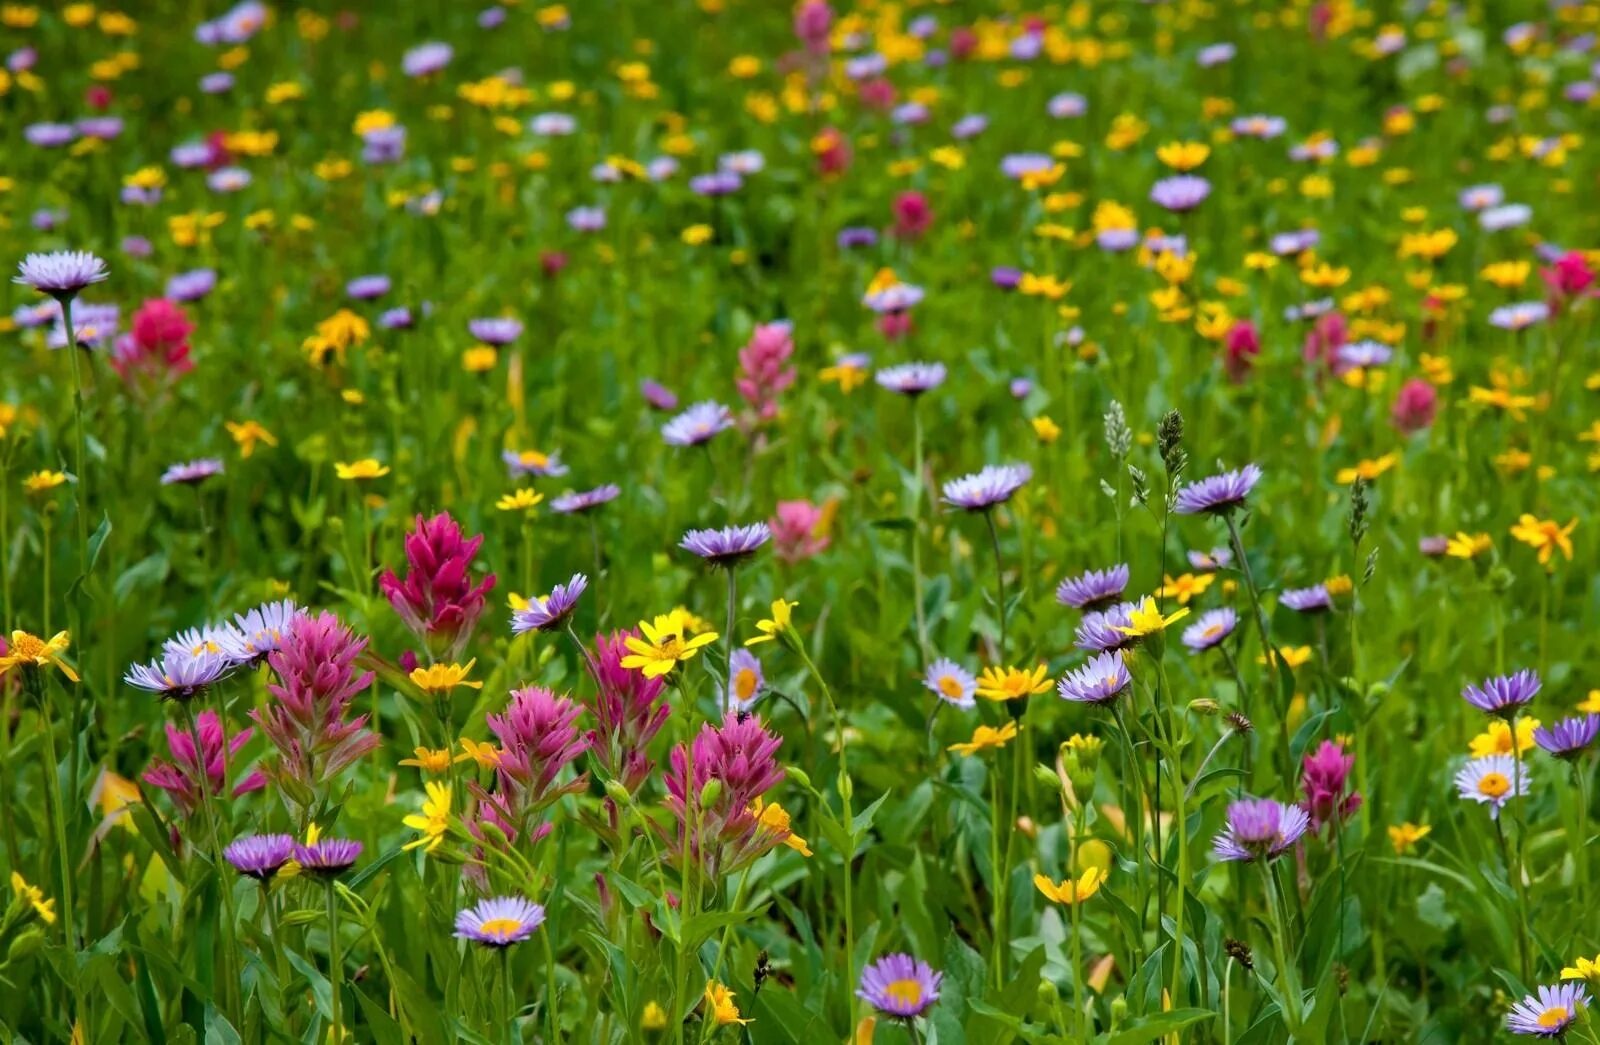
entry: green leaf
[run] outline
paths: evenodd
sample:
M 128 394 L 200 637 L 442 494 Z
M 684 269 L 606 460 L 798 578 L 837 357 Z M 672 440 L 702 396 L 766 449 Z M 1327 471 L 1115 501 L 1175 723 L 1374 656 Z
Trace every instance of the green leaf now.
M 242 1045 L 242 1040 L 238 1032 L 226 1018 L 213 1005 L 207 1004 L 205 1016 L 205 1045 Z
M 375 861 L 350 878 L 347 884 L 348 888 L 353 891 L 359 890 L 363 885 L 370 881 L 389 864 L 404 854 L 403 848 L 396 847 L 387 851 Z
M 1103 1045 L 1142 1045 L 1156 1040 L 1176 1031 L 1215 1017 L 1215 1013 L 1204 1009 L 1186 1008 L 1163 1013 L 1140 1020 L 1104 1038 Z

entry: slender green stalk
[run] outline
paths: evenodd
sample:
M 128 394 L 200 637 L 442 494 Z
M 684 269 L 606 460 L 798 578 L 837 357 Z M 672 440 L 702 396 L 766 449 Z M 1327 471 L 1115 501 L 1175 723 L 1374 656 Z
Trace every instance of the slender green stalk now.
M 1280 901 L 1277 879 L 1270 861 L 1264 859 L 1259 862 L 1265 884 L 1271 917 L 1271 927 L 1275 958 L 1278 968 L 1278 986 L 1285 1005 L 1285 1021 L 1292 1036 L 1298 1034 L 1302 1022 L 1301 997 L 1297 975 L 1291 963 L 1290 952 L 1286 939 L 1286 914 Z
M 220 992 L 223 1010 L 231 1019 L 238 1015 L 234 1006 L 238 981 L 236 940 L 237 922 L 231 881 L 226 876 L 219 829 L 220 812 L 212 789 L 193 699 L 181 701 L 186 713 L 196 759 L 196 775 L 200 789 L 210 848 L 210 856 L 221 896 L 224 922 L 222 935 L 221 974 L 223 986 Z
M 1269 671 L 1276 672 L 1278 654 L 1270 640 L 1265 614 L 1262 608 L 1259 594 L 1233 513 L 1229 512 L 1223 516 L 1227 526 L 1232 549 L 1245 582 L 1264 657 Z M 1282 770 L 1287 778 L 1293 776 L 1293 763 L 1289 741 L 1287 718 L 1288 708 L 1284 706 L 1278 709 L 1282 727 L 1278 731 L 1280 742 L 1280 754 L 1283 763 Z
M 325 882 L 325 891 L 329 960 L 329 976 L 331 999 L 331 1012 L 330 1037 L 338 1044 L 344 1040 L 341 1011 L 343 982 L 343 968 L 338 929 L 338 909 L 334 881 L 331 877 Z
M 515 1010 L 511 980 L 510 947 L 500 947 L 499 951 L 500 993 L 500 1018 L 508 1045 L 515 1045 L 520 1037 L 515 1026 Z
M 912 397 L 910 407 L 913 424 L 913 478 L 910 513 L 914 598 L 914 611 L 917 634 L 919 654 L 925 665 L 928 659 L 928 639 L 923 592 L 922 560 L 920 514 L 924 481 L 923 430 L 917 397 Z
M 719 942 L 716 958 L 709 978 L 711 982 L 718 982 L 732 935 L 734 927 L 731 922 L 725 926 Z M 740 878 L 732 904 L 729 909 L 730 913 L 740 910 L 745 902 L 752 865 L 746 866 Z M 716 1026 L 714 1020 L 705 1020 L 700 1041 L 705 1041 L 714 1034 Z
M 725 569 L 727 577 L 727 601 L 726 628 L 724 636 L 725 664 L 724 684 L 726 693 L 730 700 L 734 693 L 734 682 L 732 670 L 733 653 L 736 646 L 737 587 L 735 567 L 730 563 Z
M 46 699 L 47 682 L 43 677 L 41 668 L 29 667 L 24 669 L 24 684 L 34 696 L 39 712 L 45 750 L 45 764 L 42 768 L 51 823 L 56 844 L 59 867 L 60 911 L 66 945 L 75 957 L 78 947 L 72 864 L 67 840 L 65 815 L 59 781 L 59 764 L 54 737 L 54 723 Z M 74 998 L 75 1011 L 81 1017 L 84 1010 L 84 1003 L 78 979 L 74 976 L 69 986 Z
M 998 601 L 997 606 L 999 634 L 999 643 L 996 659 L 1003 666 L 1006 656 L 1006 594 L 1004 574 L 997 526 L 994 516 L 994 508 L 986 509 L 984 513 L 990 536 L 995 565 Z
M 1006 875 L 1002 867 L 1001 848 L 1000 840 L 1002 832 L 1001 797 L 999 760 L 998 755 L 988 769 L 991 788 L 991 820 L 990 857 L 992 881 L 991 886 L 991 928 L 993 939 L 993 952 L 991 963 L 996 989 L 1004 987 L 1005 920 L 1003 916 L 1005 901 L 1005 885 Z
M 1530 959 L 1529 906 L 1525 871 L 1527 828 L 1525 824 L 1522 750 L 1517 735 L 1517 714 L 1513 712 L 1508 722 L 1514 765 L 1513 785 L 1511 795 L 1517 830 L 1514 870 L 1507 868 L 1513 875 L 1518 898 L 1521 976 L 1524 983 L 1530 982 L 1531 970 Z

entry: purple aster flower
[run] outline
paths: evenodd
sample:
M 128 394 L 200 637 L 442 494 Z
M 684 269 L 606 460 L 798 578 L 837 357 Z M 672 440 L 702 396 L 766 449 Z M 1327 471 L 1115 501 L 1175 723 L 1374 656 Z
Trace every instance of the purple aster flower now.
M 142 236 L 132 235 L 123 238 L 120 244 L 120 250 L 129 257 L 148 258 L 153 252 L 153 246 L 147 238 Z
M 1549 318 L 1550 310 L 1546 303 L 1538 301 L 1529 301 L 1497 307 L 1490 313 L 1489 324 L 1503 330 L 1518 331 L 1535 324 L 1543 322 Z
M 734 650 L 730 662 L 731 682 L 723 687 L 722 702 L 722 712 L 749 713 L 765 689 L 766 683 L 759 659 L 748 650 L 741 647 Z
M 217 273 L 214 269 L 204 268 L 176 274 L 167 281 L 164 293 L 168 299 L 179 302 L 188 302 L 202 299 L 213 291 L 217 282 Z
M 1022 279 L 1023 274 L 1021 269 L 1011 266 L 997 266 L 991 269 L 990 278 L 992 285 L 1002 290 L 1010 291 L 1016 289 Z
M 545 912 L 543 907 L 522 897 L 509 896 L 483 899 L 473 907 L 461 910 L 456 917 L 454 936 L 490 947 L 505 948 L 529 938 L 545 921 Z
M 1512 718 L 1537 695 L 1542 685 L 1539 675 L 1534 670 L 1524 669 L 1513 674 L 1489 678 L 1480 685 L 1468 685 L 1462 692 L 1462 697 L 1471 705 L 1488 714 L 1504 718 Z
M 252 177 L 249 171 L 238 167 L 224 167 L 207 174 L 207 185 L 213 191 L 221 193 L 230 193 L 242 190 L 251 183 Z
M 581 232 L 596 232 L 606 228 L 606 215 L 604 209 L 596 206 L 580 206 L 567 211 L 566 221 L 573 230 Z
M 1368 338 L 1339 346 L 1335 353 L 1333 363 L 1335 373 L 1340 374 L 1359 368 L 1368 368 L 1386 365 L 1392 359 L 1393 349 L 1382 343 Z
M 1008 384 L 1009 394 L 1014 398 L 1020 400 L 1026 399 L 1031 393 L 1033 389 L 1033 383 L 1031 379 L 1024 377 L 1018 377 L 1011 380 Z
M 368 131 L 362 136 L 363 148 L 361 156 L 363 162 L 369 165 L 378 165 L 398 163 L 404 157 L 407 134 L 405 127 L 401 125 L 392 125 L 387 127 L 377 128 Z
M 916 397 L 941 385 L 947 377 L 946 367 L 941 363 L 912 362 L 879 369 L 875 375 L 876 382 L 883 388 L 908 396 Z
M 1274 859 L 1291 849 L 1309 827 L 1309 814 L 1298 806 L 1284 804 L 1272 799 L 1246 798 L 1229 804 L 1227 811 L 1227 824 L 1213 841 L 1213 854 L 1219 861 L 1250 861 Z
M 219 458 L 203 458 L 187 462 L 183 462 L 172 465 L 162 474 L 160 481 L 162 485 L 185 484 L 198 484 L 206 479 L 224 473 L 224 464 Z
M 529 129 L 533 134 L 545 137 L 553 137 L 566 136 L 575 133 L 577 126 L 577 120 L 569 114 L 557 112 L 549 112 L 536 115 L 529 121 Z
M 908 1020 L 923 1014 L 938 1001 L 942 975 L 925 962 L 918 960 L 907 954 L 899 953 L 885 956 L 863 968 L 857 996 L 885 1015 L 897 1019 Z
M 1592 714 L 1570 717 L 1558 721 L 1554 726 L 1536 728 L 1533 735 L 1536 743 L 1549 754 L 1561 759 L 1573 759 L 1579 756 L 1593 743 L 1600 731 L 1600 715 Z
M 334 878 L 346 871 L 356 863 L 363 849 L 362 843 L 354 840 L 328 838 L 309 845 L 295 845 L 294 858 L 304 873 L 320 878 Z
M 1449 538 L 1442 534 L 1422 536 L 1418 542 L 1418 552 L 1426 557 L 1433 558 L 1443 557 L 1447 552 L 1449 545 Z
M 1113 228 L 1099 231 L 1096 235 L 1096 243 L 1102 250 L 1115 253 L 1129 250 L 1139 242 L 1139 235 L 1137 229 L 1125 228 Z
M 959 119 L 951 128 L 951 136 L 957 140 L 968 140 L 977 136 L 987 129 L 989 122 L 988 117 L 982 114 L 969 114 Z
M 1527 205 L 1514 203 L 1486 208 L 1477 215 L 1480 227 L 1489 232 L 1501 231 L 1526 225 L 1532 219 L 1532 208 Z
M 1205 69 L 1229 62 L 1236 56 L 1236 48 L 1234 44 L 1226 42 L 1205 46 L 1198 52 L 1196 60 L 1198 65 Z
M 510 344 L 523 333 L 523 325 L 519 319 L 505 317 L 479 318 L 469 320 L 468 325 L 469 332 L 480 341 L 486 344 L 499 347 Z
M 886 57 L 879 53 L 872 53 L 849 59 L 845 64 L 845 73 L 850 79 L 860 81 L 880 75 L 886 70 L 888 65 Z
M 118 333 L 119 319 L 119 310 L 116 305 L 96 304 L 80 302 L 74 311 L 73 320 L 74 334 L 80 348 L 91 348 L 113 341 Z M 69 342 L 62 315 L 58 310 L 54 318 L 54 324 L 47 338 L 48 346 L 54 349 L 65 348 Z
M 1279 598 L 1280 604 L 1296 612 L 1308 614 L 1329 611 L 1332 607 L 1332 599 L 1325 585 L 1318 584 L 1302 589 L 1289 589 L 1282 592 Z
M 174 147 L 169 151 L 169 157 L 174 165 L 184 169 L 191 169 L 203 167 L 212 161 L 212 148 L 204 142 L 187 142 Z
M 264 882 L 272 878 L 293 856 L 295 841 L 290 835 L 282 834 L 245 835 L 234 840 L 223 851 L 224 858 L 241 874 Z
M 514 612 L 512 618 L 512 632 L 518 635 L 534 630 L 543 631 L 555 630 L 563 626 L 575 610 L 579 599 L 587 586 L 587 576 L 581 573 L 575 573 L 566 585 L 555 585 L 549 595 L 530 599 L 526 607 Z
M 1027 464 L 986 465 L 982 470 L 947 482 L 942 486 L 943 502 L 970 511 L 985 511 L 1008 500 L 1032 478 L 1032 468 Z
M 1568 1030 L 1591 1003 L 1581 982 L 1569 981 L 1553 986 L 1538 986 L 1536 995 L 1527 995 L 1508 1012 L 1505 1021 L 1508 1029 L 1517 1035 L 1564 1039 Z
M 1133 602 L 1123 602 L 1102 611 L 1086 613 L 1075 630 L 1075 647 L 1093 653 L 1102 653 L 1131 647 L 1137 644 L 1137 637 L 1130 635 L 1122 629 L 1131 627 L 1131 615 L 1136 606 Z
M 975 707 L 976 679 L 972 674 L 951 659 L 941 657 L 930 663 L 924 672 L 923 685 L 942 700 L 959 708 L 968 709 Z
M 83 117 L 76 122 L 76 129 L 83 137 L 106 141 L 114 139 L 120 135 L 124 126 L 122 118 L 115 116 Z
M 193 652 L 173 649 L 166 650 L 161 657 L 148 664 L 133 664 L 124 675 L 124 682 L 131 686 L 157 694 L 165 700 L 187 701 L 227 675 L 234 665 L 233 661 L 220 651 L 208 647 Z
M 504 22 L 507 16 L 504 8 L 496 5 L 484 9 L 478 16 L 477 23 L 480 28 L 487 29 L 494 29 L 500 27 Z
M 645 167 L 647 179 L 653 182 L 663 182 L 675 176 L 680 171 L 680 164 L 675 158 L 667 156 L 653 158 Z
M 1091 569 L 1078 576 L 1067 578 L 1060 582 L 1055 592 L 1058 603 L 1080 610 L 1096 610 L 1119 600 L 1129 581 L 1130 570 L 1126 564 L 1119 564 L 1110 568 L 1102 570 Z
M 863 304 L 872 311 L 881 314 L 897 314 L 902 313 L 914 307 L 924 299 L 925 291 L 919 286 L 902 282 L 897 282 L 880 290 L 870 291 L 863 296 Z
M 218 95 L 230 91 L 235 85 L 236 80 L 232 73 L 225 71 L 217 71 L 205 75 L 200 78 L 198 85 L 202 93 L 209 95 Z
M 42 122 L 28 125 L 24 130 L 24 138 L 30 144 L 43 148 L 56 148 L 68 144 L 77 137 L 77 130 L 70 124 Z
M 398 306 L 384 311 L 378 316 L 377 324 L 380 329 L 387 330 L 398 330 L 402 331 L 411 329 L 415 323 L 415 317 L 410 307 Z
M 926 123 L 930 117 L 930 111 L 926 105 L 916 101 L 912 101 L 895 107 L 890 114 L 891 121 L 896 125 L 905 126 L 916 126 Z
M 1230 471 L 1185 485 L 1177 494 L 1175 508 L 1179 514 L 1227 514 L 1241 506 L 1262 476 L 1262 470 L 1252 463 L 1240 469 Z
M 60 299 L 71 298 L 86 287 L 107 279 L 109 274 L 104 261 L 92 253 L 84 251 L 57 251 L 46 254 L 30 253 L 19 263 L 19 274 L 13 278 L 13 283 L 28 285 L 39 291 Z
M 853 226 L 841 228 L 836 238 L 836 243 L 839 248 L 844 250 L 863 248 L 874 246 L 878 241 L 878 234 L 875 229 L 868 227 Z
M 761 173 L 765 166 L 764 155 L 758 150 L 748 149 L 724 154 L 718 158 L 717 165 L 719 170 L 726 171 L 745 176 Z
M 1057 682 L 1057 694 L 1065 700 L 1096 705 L 1107 705 L 1121 694 L 1132 680 L 1120 652 L 1105 652 L 1094 657 L 1078 669 L 1069 671 Z
M 654 409 L 665 412 L 675 411 L 679 404 L 677 395 L 669 389 L 655 380 L 647 378 L 640 382 L 640 392 L 648 405 Z
M 1054 95 L 1047 103 L 1047 110 L 1050 116 L 1057 119 L 1079 118 L 1087 113 L 1087 102 L 1083 95 L 1071 92 L 1065 92 Z
M 552 500 L 550 506 L 553 511 L 562 514 L 580 514 L 590 511 L 614 500 L 620 493 L 620 487 L 614 484 L 607 484 L 585 491 L 568 491 Z
M 1525 796 L 1531 783 L 1529 770 L 1526 764 L 1521 765 L 1519 774 L 1517 760 L 1513 755 L 1497 754 L 1469 760 L 1454 778 L 1460 797 L 1490 806 L 1490 819 L 1496 819 L 1502 806 L 1511 798 Z
M 1230 636 L 1236 628 L 1238 621 L 1236 612 L 1227 606 L 1205 612 L 1192 624 L 1185 629 L 1182 635 L 1182 643 L 1192 652 L 1203 652 L 1214 648 Z
M 668 421 L 661 429 L 662 438 L 669 445 L 683 447 L 702 445 L 719 433 L 733 426 L 733 416 L 728 407 L 714 401 L 704 401 L 691 406 Z
M 1458 196 L 1459 205 L 1470 212 L 1481 211 L 1501 204 L 1504 199 L 1504 190 L 1498 184 L 1482 184 L 1463 189 Z
M 685 534 L 679 546 L 705 560 L 712 565 L 730 568 L 751 555 L 770 539 L 771 533 L 766 522 L 725 527 L 719 530 L 707 529 L 692 529 Z
M 502 451 L 501 458 L 506 465 L 511 478 L 516 479 L 529 475 L 541 477 L 557 477 L 567 474 L 568 469 L 560 460 L 558 451 L 547 454 L 536 450 L 516 451 L 507 449 Z
M 215 640 L 223 653 L 234 663 L 257 663 L 279 649 L 283 639 L 296 619 L 301 615 L 301 610 L 293 600 L 286 599 L 265 603 L 235 616 L 233 625 L 218 630 Z
M 1259 114 L 1253 114 L 1235 118 L 1232 122 L 1231 129 L 1236 136 L 1268 140 L 1282 135 L 1286 129 L 1286 122 L 1282 117 Z
M 401 66 L 403 72 L 407 77 L 420 78 L 439 72 L 449 64 L 453 56 L 453 49 L 447 42 L 429 41 L 407 50 L 402 57 Z
M 390 292 L 393 283 L 388 276 L 380 274 L 360 276 L 350 281 L 346 287 L 346 292 L 349 297 L 355 300 L 369 300 L 384 296 Z
M 1182 213 L 1198 207 L 1207 197 L 1212 189 L 1208 180 L 1196 175 L 1179 175 L 1159 180 L 1151 189 L 1150 200 L 1167 210 Z
M 1000 168 L 1003 175 L 1012 179 L 1021 179 L 1024 175 L 1045 173 L 1052 169 L 1055 162 L 1047 153 L 1018 153 L 1005 155 L 1002 159 Z

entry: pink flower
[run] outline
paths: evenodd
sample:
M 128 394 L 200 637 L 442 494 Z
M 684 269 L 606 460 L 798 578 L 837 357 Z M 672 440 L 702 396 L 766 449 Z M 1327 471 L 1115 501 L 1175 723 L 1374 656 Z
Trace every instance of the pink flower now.
M 885 78 L 879 77 L 864 82 L 859 89 L 859 98 L 863 105 L 870 109 L 886 111 L 894 106 L 896 99 L 896 92 L 893 84 Z
M 805 0 L 796 11 L 794 18 L 794 32 L 808 53 L 814 56 L 827 55 L 831 49 L 829 39 L 833 13 L 826 0 Z
M 909 335 L 914 328 L 914 322 L 910 311 L 885 312 L 878 317 L 876 325 L 880 334 L 888 341 L 897 341 Z
M 629 654 L 625 642 L 634 632 L 620 631 L 607 636 L 596 636 L 594 654 L 588 661 L 598 692 L 592 708 L 598 726 L 587 734 L 587 742 L 594 758 L 610 776 L 620 781 L 632 793 L 645 782 L 654 766 L 646 748 L 667 721 L 671 708 L 661 697 L 665 687 L 665 677 L 647 678 L 639 670 L 621 667 L 621 660 Z
M 776 417 L 778 412 L 778 396 L 796 380 L 795 367 L 785 366 L 795 350 L 788 323 L 757 325 L 749 342 L 738 354 L 741 369 L 735 383 L 739 393 L 754 410 L 758 421 L 768 421 Z
M 1233 323 L 1224 339 L 1224 368 L 1230 380 L 1236 383 L 1243 383 L 1249 376 L 1261 348 L 1260 336 L 1252 321 L 1243 320 Z
M 589 747 L 589 741 L 574 724 L 584 707 L 545 688 L 534 686 L 512 691 L 504 714 L 486 716 L 489 727 L 500 743 L 496 794 L 487 797 L 507 815 L 513 827 L 519 827 L 527 815 L 546 806 L 564 794 L 584 788 L 583 777 L 562 786 L 556 783 L 562 771 Z
M 894 221 L 894 234 L 898 237 L 906 239 L 920 238 L 931 227 L 934 216 L 926 197 L 922 193 L 909 189 L 897 195 L 893 203 Z
M 751 809 L 757 799 L 783 780 L 786 774 L 775 758 L 782 742 L 765 730 L 758 716 L 729 712 L 719 726 L 704 724 L 691 745 L 679 744 L 673 749 L 665 781 L 668 793 L 667 804 L 677 820 L 677 835 L 667 840 L 670 857 L 680 863 L 686 858 L 695 859 L 709 876 L 735 872 L 777 845 L 788 835 L 763 824 Z M 716 780 L 718 787 L 711 801 L 705 802 L 707 784 Z M 692 824 L 688 812 L 690 802 L 701 803 Z
M 951 56 L 958 61 L 966 60 L 976 53 L 980 43 L 979 36 L 975 30 L 966 26 L 958 26 L 951 31 L 949 46 Z
M 1430 427 L 1434 420 L 1437 407 L 1437 393 L 1433 386 L 1423 379 L 1411 378 L 1402 386 L 1394 402 L 1391 415 L 1393 423 L 1400 432 L 1409 435 Z
M 1581 294 L 1591 286 L 1595 279 L 1595 274 L 1591 269 L 1583 253 L 1579 251 L 1567 251 L 1552 266 L 1541 268 L 1540 274 L 1553 296 L 1558 302 L 1568 300 Z
M 310 806 L 316 788 L 328 786 L 336 775 L 382 743 L 378 734 L 366 728 L 366 715 L 346 720 L 348 706 L 373 680 L 372 672 L 358 672 L 355 663 L 368 641 L 357 637 L 331 613 L 297 615 L 277 650 L 268 655 L 267 662 L 278 679 L 266 687 L 272 699 L 265 708 L 251 712 L 254 720 L 277 750 L 277 758 L 270 768 L 272 775 L 299 806 Z
M 1333 370 L 1339 348 L 1345 344 L 1348 338 L 1348 327 L 1341 313 L 1331 312 L 1318 318 L 1311 332 L 1307 335 L 1303 349 L 1303 357 L 1306 362 L 1317 364 L 1329 373 Z
M 126 383 L 158 387 L 171 384 L 180 376 L 193 369 L 188 338 L 195 328 L 180 306 L 165 298 L 156 298 L 145 302 L 133 315 L 131 332 L 116 340 L 110 360 L 111 366 Z
M 812 149 L 815 156 L 819 175 L 825 178 L 841 175 L 848 167 L 852 157 L 852 151 L 849 141 L 841 131 L 833 127 L 826 127 L 813 138 Z
M 192 815 L 200 806 L 202 801 L 195 735 L 187 730 L 181 730 L 169 723 L 166 727 L 167 741 L 172 761 L 154 759 L 143 775 L 144 782 L 169 793 L 185 817 Z M 222 729 L 217 714 L 207 709 L 197 716 L 199 742 L 211 794 L 221 797 L 225 786 L 225 761 Z M 268 780 L 260 770 L 252 770 L 241 778 L 231 791 L 235 797 L 264 788 Z M 231 758 L 250 740 L 254 730 L 246 728 L 228 737 L 226 755 Z
M 826 549 L 830 543 L 828 532 L 832 512 L 805 500 L 778 501 L 774 516 L 767 522 L 772 534 L 774 553 L 782 562 L 795 563 L 811 557 Z
M 1353 755 L 1346 755 L 1339 745 L 1330 741 L 1323 741 L 1315 753 L 1304 757 L 1302 785 L 1305 796 L 1302 807 L 1310 815 L 1313 830 L 1319 830 L 1324 823 L 1331 821 L 1343 821 L 1358 809 L 1362 801 L 1360 794 L 1344 794 L 1355 759 Z
M 380 589 L 405 623 L 440 659 L 453 659 L 462 651 L 486 605 L 485 595 L 495 586 L 495 576 L 491 573 L 474 586 L 471 577 L 472 562 L 483 539 L 481 535 L 466 540 L 458 523 L 444 511 L 429 520 L 417 515 L 414 529 L 406 538 L 405 551 L 410 571 L 403 581 L 390 569 L 380 579 Z

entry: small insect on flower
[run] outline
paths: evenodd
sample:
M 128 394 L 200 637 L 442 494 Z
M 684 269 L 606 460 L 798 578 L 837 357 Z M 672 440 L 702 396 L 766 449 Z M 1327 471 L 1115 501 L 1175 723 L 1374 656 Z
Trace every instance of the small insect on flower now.
M 857 995 L 884 1015 L 903 1020 L 912 1019 L 923 1014 L 939 1000 L 943 973 L 935 971 L 930 965 L 907 954 L 899 953 L 885 956 L 863 968 Z
M 692 659 L 701 648 L 715 641 L 719 636 L 714 632 L 707 632 L 686 638 L 684 625 L 669 615 L 662 615 L 651 621 L 639 621 L 639 628 L 644 637 L 628 636 L 624 642 L 631 654 L 621 660 L 622 667 L 639 669 L 648 678 L 664 677 L 680 664 Z
M 972 674 L 950 659 L 941 657 L 931 662 L 924 673 L 923 685 L 945 702 L 962 709 L 967 710 L 977 706 L 974 697 L 977 687 L 977 681 Z
M 980 724 L 975 730 L 970 741 L 951 744 L 947 749 L 959 754 L 971 756 L 985 750 L 1001 748 L 1017 736 L 1018 728 L 1015 721 L 1004 723 L 999 729 Z
M 545 909 L 540 905 L 517 895 L 484 899 L 472 907 L 461 910 L 456 917 L 454 936 L 489 947 L 504 948 L 528 939 L 545 921 Z
M 1471 760 L 1456 774 L 1454 781 L 1462 798 L 1489 805 L 1491 819 L 1497 819 L 1501 808 L 1509 799 L 1526 795 L 1530 785 L 1530 771 L 1525 764 L 1519 767 L 1512 755 L 1493 755 Z
M 1584 1012 L 1590 1003 L 1589 997 L 1579 983 L 1567 982 L 1554 986 L 1539 986 L 1535 994 L 1528 995 L 1512 1007 L 1506 1018 L 1506 1027 L 1517 1035 L 1551 1038 L 1564 1038 L 1568 1030 Z
M 1069 878 L 1057 883 L 1047 876 L 1040 874 L 1034 876 L 1034 883 L 1039 892 L 1051 901 L 1069 906 L 1093 898 L 1109 875 L 1108 870 L 1100 867 L 1090 867 L 1076 880 Z

